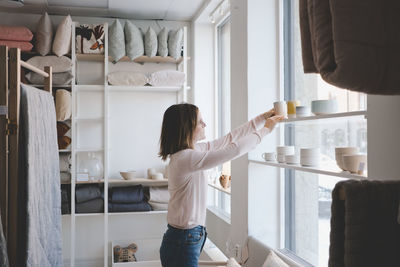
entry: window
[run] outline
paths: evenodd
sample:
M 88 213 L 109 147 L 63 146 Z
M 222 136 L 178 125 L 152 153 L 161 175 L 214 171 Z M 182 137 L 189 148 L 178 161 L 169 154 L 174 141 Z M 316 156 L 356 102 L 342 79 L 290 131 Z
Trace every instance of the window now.
M 285 248 L 315 266 L 328 266 L 329 246 L 331 194 L 332 190 L 337 182 L 343 180 L 338 177 L 328 176 L 299 171 L 285 170 Z M 319 74 L 304 74 L 302 64 L 298 0 L 286 0 L 284 6 L 284 14 L 285 100 L 299 100 L 302 105 L 310 106 L 312 100 L 334 98 L 338 100 L 339 112 L 366 110 L 366 95 L 341 89 L 328 84 L 322 80 Z M 285 145 L 293 145 L 297 148 L 310 147 L 320 147 L 321 165 L 335 164 L 335 147 L 346 146 L 358 146 L 360 153 L 366 153 L 367 145 L 367 128 L 366 119 L 357 117 L 351 120 L 347 119 L 336 119 L 326 120 L 305 124 L 297 123 L 285 125 Z
M 230 132 L 231 119 L 230 114 L 230 19 L 228 17 L 216 26 L 217 47 L 216 48 L 217 66 L 216 64 L 217 72 L 217 109 L 218 137 L 221 137 Z M 213 190 L 213 205 L 226 217 L 230 217 L 230 195 L 224 192 Z M 218 174 L 225 174 L 230 175 L 230 162 L 227 162 L 218 168 Z M 215 183 L 219 184 L 218 177 Z

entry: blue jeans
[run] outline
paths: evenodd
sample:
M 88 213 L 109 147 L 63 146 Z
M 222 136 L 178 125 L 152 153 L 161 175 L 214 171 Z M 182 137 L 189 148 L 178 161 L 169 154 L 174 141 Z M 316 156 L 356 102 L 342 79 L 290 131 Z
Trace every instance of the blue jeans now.
M 199 257 L 205 243 L 207 235 L 206 228 L 202 226 L 197 226 L 193 228 L 189 229 L 179 229 L 168 225 L 168 229 L 164 235 L 160 249 L 160 256 L 161 262 L 163 267 L 197 267 Z

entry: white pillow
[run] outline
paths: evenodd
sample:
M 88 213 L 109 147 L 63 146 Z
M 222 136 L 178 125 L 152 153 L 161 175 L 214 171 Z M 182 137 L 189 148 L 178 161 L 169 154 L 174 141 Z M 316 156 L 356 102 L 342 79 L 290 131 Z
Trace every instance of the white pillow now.
M 262 266 L 263 267 L 289 267 L 289 265 L 284 262 L 279 256 L 275 254 L 275 252 L 271 250 L 266 260 Z
M 168 51 L 170 56 L 176 59 L 179 59 L 177 58 L 181 57 L 181 50 L 183 39 L 183 29 L 181 28 L 175 31 L 171 31 L 169 32 L 168 43 Z
M 53 29 L 51 21 L 49 15 L 47 13 L 43 14 L 38 23 L 36 31 L 36 44 L 35 46 L 37 51 L 43 56 L 44 56 L 51 52 L 52 47 Z
M 53 50 L 54 54 L 58 56 L 62 56 L 68 53 L 70 53 L 69 52 L 71 48 L 72 22 L 70 15 L 67 15 L 61 22 L 58 26 L 57 29 L 53 43 Z
M 59 57 L 55 56 L 36 56 L 31 58 L 26 62 L 42 70 L 44 70 L 45 65 L 46 66 L 51 66 L 52 68 L 52 73 L 57 73 L 69 71 L 72 69 L 72 62 L 70 58 L 63 56 Z
M 64 89 L 60 89 L 56 91 L 56 115 L 57 121 L 63 121 L 67 120 L 71 118 L 71 106 L 72 100 L 71 93 L 68 91 Z
M 149 82 L 147 82 L 153 86 L 182 86 L 184 83 L 185 79 L 185 75 L 183 72 L 171 70 L 162 70 L 164 71 L 160 71 L 152 73 L 149 77 Z
M 129 21 L 126 21 L 124 29 L 125 37 L 125 41 L 126 55 L 132 60 L 136 59 L 138 57 L 143 56 L 144 52 L 144 46 L 142 34 L 140 30 L 133 23 Z
M 158 55 L 162 57 L 164 57 L 168 56 L 168 32 L 165 27 L 159 32 L 159 33 L 157 37 L 158 41 Z
M 154 30 L 150 27 L 149 27 L 144 37 L 144 47 L 145 55 L 149 57 L 154 57 L 157 53 L 157 45 L 158 47 L 157 39 L 157 35 Z
M 125 71 L 117 71 L 119 72 L 114 72 L 107 75 L 109 84 L 113 85 L 134 86 L 143 86 L 148 83 L 148 79 L 146 75 L 142 73 L 133 72 Z

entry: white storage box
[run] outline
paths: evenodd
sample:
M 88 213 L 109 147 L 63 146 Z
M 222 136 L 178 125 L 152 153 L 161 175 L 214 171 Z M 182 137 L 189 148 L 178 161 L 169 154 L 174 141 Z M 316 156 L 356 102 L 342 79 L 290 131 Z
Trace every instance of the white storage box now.
M 159 255 L 159 251 L 161 244 L 162 239 L 136 239 L 138 240 L 120 241 L 114 241 L 111 243 L 112 247 L 111 249 L 112 255 L 112 266 L 115 267 L 121 266 L 122 267 L 127 267 L 132 266 L 139 267 L 161 267 L 160 257 Z M 137 245 L 138 249 L 135 255 L 138 262 L 120 262 L 118 263 L 114 262 L 114 247 L 118 245 L 122 247 L 127 247 L 130 243 L 134 243 Z

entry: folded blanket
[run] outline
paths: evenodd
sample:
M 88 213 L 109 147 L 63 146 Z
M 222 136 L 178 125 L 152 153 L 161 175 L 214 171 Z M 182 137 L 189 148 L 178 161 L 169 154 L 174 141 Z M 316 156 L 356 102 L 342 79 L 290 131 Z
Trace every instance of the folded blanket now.
M 87 185 L 89 186 L 85 186 L 77 187 L 75 194 L 76 199 L 76 203 L 80 203 L 95 199 L 100 198 L 101 198 L 102 194 L 100 188 L 96 185 Z
M 99 198 L 80 203 L 77 203 L 75 209 L 76 213 L 99 213 L 104 212 L 104 203 L 103 199 Z
M 168 203 L 152 202 L 150 201 L 148 202 L 149 204 L 152 208 L 152 210 L 157 211 L 163 211 L 168 210 Z
M 400 16 L 397 15 L 399 7 L 398 0 L 379 1 L 375 0 L 335 0 L 300 0 L 300 24 L 304 72 L 318 72 L 325 81 L 338 87 L 369 94 L 400 95 L 400 64 L 400 53 L 398 46 L 400 35 L 398 28 L 400 24 Z
M 332 193 L 332 206 L 329 261 L 329 267 L 360 267 L 379 266 L 392 267 L 399 266 L 400 258 L 400 225 L 398 220 L 400 200 L 400 181 L 357 181 L 350 180 L 337 183 Z M 340 198 L 344 191 L 345 201 Z
M 110 203 L 108 204 L 109 212 L 132 212 L 147 211 L 151 211 L 151 206 L 146 202 L 141 202 L 139 203 Z
M 149 202 L 152 201 L 150 202 L 168 203 L 170 197 L 169 193 L 168 188 L 167 186 L 163 187 L 150 187 L 149 190 Z
M 22 52 L 23 51 L 31 51 L 33 47 L 33 46 L 30 42 L 24 41 L 16 41 L 4 40 L 0 40 L 0 45 L 8 46 L 10 48 L 20 48 Z
M 137 186 L 121 187 L 114 187 L 110 189 L 110 196 L 109 201 L 113 203 L 138 203 L 143 201 L 144 200 L 144 196 L 143 189 L 142 185 L 135 185 Z

